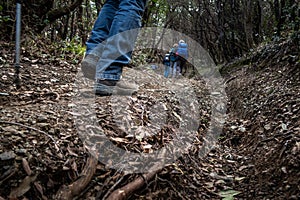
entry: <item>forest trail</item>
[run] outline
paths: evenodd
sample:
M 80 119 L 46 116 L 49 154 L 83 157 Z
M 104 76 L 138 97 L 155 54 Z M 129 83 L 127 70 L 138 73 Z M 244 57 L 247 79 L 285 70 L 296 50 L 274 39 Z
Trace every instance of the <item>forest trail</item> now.
M 228 99 L 228 117 L 216 146 L 205 157 L 199 157 L 196 144 L 185 154 L 153 176 L 143 187 L 132 194 L 129 199 L 277 199 L 297 199 L 300 195 L 299 181 L 300 171 L 300 75 L 299 40 L 283 40 L 262 47 L 250 56 L 224 66 L 221 70 L 225 80 Z M 12 84 L 14 71 L 12 66 L 13 54 L 13 46 L 4 42 L 1 56 L 0 87 L 0 159 L 0 198 L 7 199 L 54 199 L 59 189 L 78 180 L 90 154 L 84 146 L 76 128 L 82 128 L 75 123 L 74 98 L 78 94 L 74 80 L 78 71 L 78 64 L 52 57 L 46 54 L 38 54 L 24 51 L 22 63 L 22 90 L 16 90 Z M 170 126 L 164 128 L 160 136 L 150 134 L 147 140 L 134 140 L 130 137 L 125 137 L 123 129 L 113 125 L 109 106 L 119 105 L 119 98 L 112 102 L 108 97 L 96 98 L 95 103 L 100 106 L 96 109 L 96 114 L 106 134 L 121 148 L 133 149 L 137 152 L 149 152 L 151 148 L 158 149 L 172 139 L 172 134 L 180 121 L 176 100 L 172 99 L 172 93 L 166 90 L 157 90 L 159 79 L 151 72 L 140 92 L 127 103 L 133 121 L 146 124 L 149 116 L 139 114 L 147 111 L 146 104 L 150 109 L 157 102 L 166 102 Z M 75 199 L 101 199 L 108 196 L 115 190 L 141 177 L 141 174 L 125 174 L 117 170 L 107 168 L 99 162 L 91 180 L 87 186 Z M 197 138 L 201 145 L 201 136 L 207 130 L 210 114 L 209 107 L 204 100 L 199 107 L 202 116 Z M 191 80 L 196 96 L 200 99 L 206 99 L 205 81 Z M 173 84 L 169 79 L 164 84 Z M 137 77 L 141 76 L 146 72 L 141 72 Z M 146 135 L 147 130 L 141 132 Z

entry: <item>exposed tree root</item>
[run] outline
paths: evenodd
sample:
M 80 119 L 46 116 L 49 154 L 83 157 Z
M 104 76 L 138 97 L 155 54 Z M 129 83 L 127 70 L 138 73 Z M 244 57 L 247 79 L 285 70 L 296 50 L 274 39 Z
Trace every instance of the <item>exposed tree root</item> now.
M 63 186 L 57 193 L 55 199 L 62 200 L 72 200 L 74 197 L 79 195 L 85 188 L 90 182 L 92 178 L 95 173 L 98 161 L 97 158 L 90 154 L 89 159 L 88 157 L 87 162 L 79 177 L 76 181 L 71 184 L 67 186 Z
M 133 181 L 122 187 L 114 191 L 108 196 L 107 200 L 124 200 L 129 198 L 133 193 L 141 188 L 155 176 L 161 169 L 156 167 L 157 168 L 153 168 L 153 170 L 148 173 L 144 174 Z

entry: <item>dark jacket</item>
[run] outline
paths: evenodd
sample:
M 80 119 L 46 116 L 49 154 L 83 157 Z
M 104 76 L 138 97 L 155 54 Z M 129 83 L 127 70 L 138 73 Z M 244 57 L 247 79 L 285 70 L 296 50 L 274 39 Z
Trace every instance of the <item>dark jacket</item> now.
M 169 53 L 170 55 L 170 61 L 175 62 L 177 59 L 177 54 L 176 56 L 177 48 L 173 47 L 170 51 Z
M 163 60 L 163 64 L 169 66 L 170 64 L 170 54 L 168 53 L 166 54 L 165 55 L 165 56 Z

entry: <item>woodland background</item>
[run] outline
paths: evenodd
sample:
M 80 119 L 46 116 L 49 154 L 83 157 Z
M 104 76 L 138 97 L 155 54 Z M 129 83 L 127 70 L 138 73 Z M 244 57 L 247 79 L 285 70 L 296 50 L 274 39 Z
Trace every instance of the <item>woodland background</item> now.
M 208 50 L 216 63 L 222 63 L 230 61 L 247 53 L 263 42 L 267 42 L 293 33 L 299 30 L 300 11 L 299 6 L 299 1 L 295 0 L 255 0 L 251 1 L 243 0 L 194 0 L 190 1 L 168 0 L 150 0 L 143 18 L 143 26 L 149 27 L 156 26 L 169 28 L 185 34 L 201 44 L 204 48 Z M 83 0 L 69 0 L 65 1 L 57 0 L 27 0 L 22 2 L 22 24 L 23 42 L 27 42 L 25 37 L 35 37 L 39 35 L 53 43 L 61 43 L 70 47 L 79 46 L 84 46 L 98 12 L 104 4 L 104 0 L 97 0 L 93 1 Z M 0 22 L 1 28 L 0 33 L 2 40 L 14 41 L 15 23 L 15 1 L 10 1 L 0 0 Z

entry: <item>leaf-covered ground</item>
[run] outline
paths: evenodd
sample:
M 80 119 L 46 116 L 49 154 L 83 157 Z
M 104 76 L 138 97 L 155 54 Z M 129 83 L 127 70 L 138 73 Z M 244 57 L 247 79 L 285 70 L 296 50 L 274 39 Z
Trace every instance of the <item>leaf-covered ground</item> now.
M 77 58 L 59 58 L 55 49 L 42 47 L 27 47 L 22 49 L 21 88 L 17 90 L 13 84 L 14 76 L 13 60 L 14 54 L 14 45 L 1 42 L 0 70 L 0 161 L 0 199 L 54 199 L 57 192 L 64 185 L 68 185 L 77 180 L 86 163 L 89 153 L 82 139 L 94 137 L 99 130 L 96 125 L 88 126 L 81 122 L 94 116 L 102 128 L 101 130 L 117 147 L 137 152 L 149 153 L 161 148 L 173 140 L 180 123 L 185 123 L 179 108 L 180 100 L 168 88 L 175 84 L 172 79 L 161 81 L 161 76 L 157 76 L 149 69 L 145 71 L 135 71 L 135 81 L 143 80 L 140 91 L 131 98 L 113 98 L 105 97 L 88 99 L 88 97 L 81 99 L 86 93 L 78 91 L 78 84 L 91 84 L 87 82 L 76 82 L 79 67 Z M 299 42 L 295 40 L 284 40 L 261 47 L 253 55 L 222 67 L 228 100 L 227 111 L 228 116 L 217 144 L 205 157 L 199 156 L 199 146 L 204 143 L 203 137 L 208 129 L 211 112 L 205 82 L 200 79 L 189 80 L 195 96 L 186 96 L 188 104 L 186 109 L 190 109 L 197 104 L 200 124 L 196 136 L 193 136 L 193 146 L 179 158 L 165 167 L 150 181 L 132 195 L 130 199 L 287 199 L 298 199 L 300 195 L 299 181 L 300 173 L 300 73 Z M 108 197 L 110 193 L 141 176 L 141 174 L 125 174 L 117 170 L 107 168 L 99 162 L 92 180 L 76 199 L 102 199 Z M 176 81 L 178 88 L 185 88 L 183 78 Z M 84 111 L 78 114 L 78 102 Z M 162 129 L 159 121 L 167 121 Z M 163 110 L 167 115 L 163 115 L 155 110 Z M 132 69 L 126 69 L 125 74 L 130 74 Z M 97 106 L 91 110 L 91 101 Z M 151 134 L 157 128 L 159 134 Z M 93 134 L 81 135 L 86 131 Z M 197 102 L 192 101 L 196 96 Z M 130 129 L 129 134 L 124 131 Z

